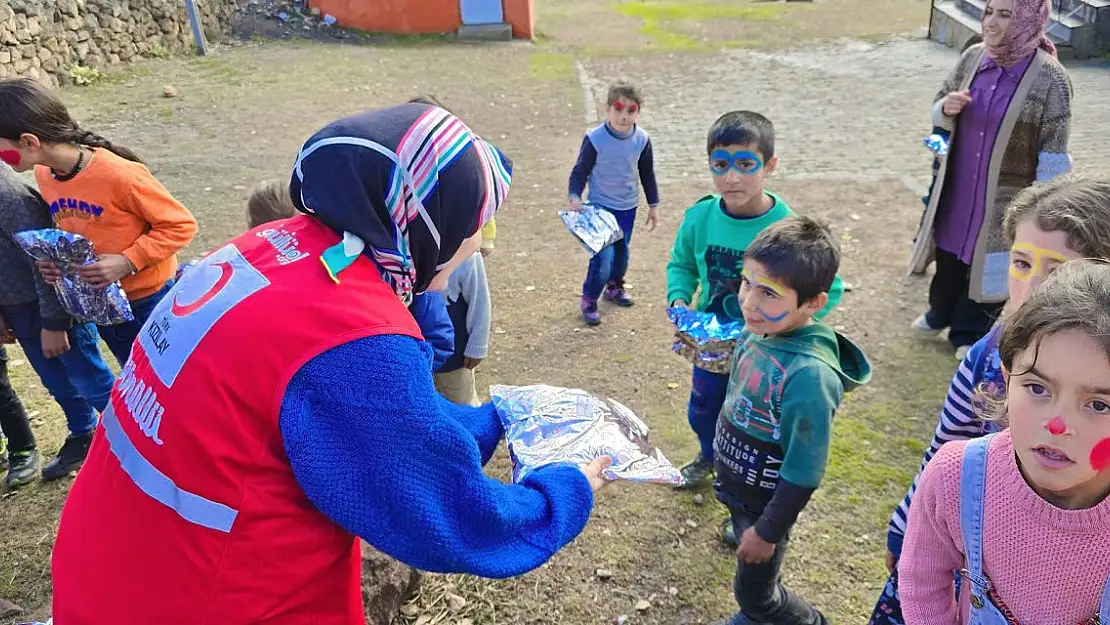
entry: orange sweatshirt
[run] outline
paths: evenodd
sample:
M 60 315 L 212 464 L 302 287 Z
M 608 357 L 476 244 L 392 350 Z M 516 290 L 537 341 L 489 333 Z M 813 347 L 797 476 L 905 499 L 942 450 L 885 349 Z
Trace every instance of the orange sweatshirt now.
M 192 241 L 198 230 L 197 222 L 189 210 L 173 197 L 145 166 L 122 158 L 105 149 L 95 149 L 91 162 L 71 180 L 63 182 L 54 179 L 48 167 L 38 166 L 35 172 L 41 194 L 49 205 L 54 222 L 61 229 L 81 235 L 91 240 L 98 255 L 121 254 L 127 256 L 137 273 L 121 280 L 121 285 L 130 300 L 137 300 L 153 294 L 175 275 L 177 268 L 177 253 Z

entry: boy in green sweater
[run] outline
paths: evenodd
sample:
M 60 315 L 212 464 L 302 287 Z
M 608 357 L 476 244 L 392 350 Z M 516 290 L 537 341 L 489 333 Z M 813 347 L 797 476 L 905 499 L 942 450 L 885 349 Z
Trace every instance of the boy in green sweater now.
M 770 225 L 794 214 L 782 198 L 764 189 L 764 183 L 776 167 L 774 126 L 763 114 L 747 111 L 733 111 L 721 116 L 710 128 L 707 141 L 708 165 L 717 194 L 705 196 L 687 210 L 677 235 L 667 270 L 667 301 L 672 306 L 685 306 L 735 319 L 744 319 L 737 300 L 745 252 L 755 237 Z M 694 367 L 688 412 L 688 420 L 699 441 L 700 451 L 697 457 L 682 469 L 687 489 L 705 485 L 712 476 L 714 465 L 713 441 L 718 417 L 725 398 L 728 376 Z M 817 316 L 821 318 L 837 305 L 844 290 L 837 277 L 828 293 L 828 303 Z M 726 522 L 724 532 L 726 541 L 734 544 L 731 534 L 732 524 Z
M 868 381 L 871 367 L 861 350 L 849 340 L 813 318 L 826 307 L 839 265 L 840 251 L 829 230 L 807 217 L 792 217 L 768 226 L 748 247 L 738 295 L 747 328 L 734 353 L 725 403 L 719 419 L 714 443 L 718 499 L 730 509 L 735 534 L 739 539 L 735 595 L 741 613 L 723 623 L 775 623 L 779 625 L 824 625 L 828 622 L 818 610 L 779 583 L 791 528 L 823 478 L 829 454 L 833 418 L 845 393 Z

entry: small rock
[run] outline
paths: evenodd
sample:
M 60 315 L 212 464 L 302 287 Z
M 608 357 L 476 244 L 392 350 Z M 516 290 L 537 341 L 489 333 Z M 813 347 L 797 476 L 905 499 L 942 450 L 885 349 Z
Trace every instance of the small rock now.
M 700 493 L 694 495 L 693 499 L 693 503 L 698 506 L 702 506 L 704 503 L 704 496 Z
M 506 334 L 505 330 L 501 328 L 496 328 L 494 331 L 495 334 L 502 335 Z
M 854 221 L 859 221 L 861 220 L 861 216 L 857 214 L 854 213 L 850 215 L 850 219 Z
M 27 413 L 27 417 L 32 419 L 37 417 L 40 416 L 41 412 L 37 410 L 34 410 Z
M 626 615 L 619 615 L 616 619 L 616 625 L 626 625 L 628 622 L 628 616 Z
M 673 597 L 677 596 L 679 592 L 677 588 L 675 587 L 669 587 L 668 590 L 668 594 Z
M 168 98 L 173 98 L 178 96 L 178 92 L 177 88 L 171 85 L 167 85 L 163 87 L 163 97 Z
M 686 532 L 686 528 L 684 527 L 679 527 L 677 530 L 677 534 L 680 536 L 685 536 Z
M 526 285 L 525 291 L 530 292 L 535 291 L 536 289 L 536 287 L 531 285 L 527 286 Z
M 608 537 L 612 536 L 612 532 L 610 529 L 606 528 L 601 530 L 602 535 Z
M 404 615 L 408 617 L 412 617 L 416 616 L 419 612 L 419 608 L 417 605 L 409 603 L 402 607 L 400 611 Z
M 426 614 L 422 615 L 416 620 L 415 625 L 428 625 L 433 619 L 432 615 Z
M 679 385 L 678 383 L 671 382 L 666 385 L 668 389 L 676 389 L 680 386 Z
M 644 599 L 639 599 L 635 605 L 635 609 L 639 612 L 644 612 L 650 609 L 652 605 L 648 600 Z
M 455 594 L 448 594 L 447 599 L 449 607 L 453 612 L 459 612 L 468 604 L 465 598 Z
M 24 365 L 28 362 L 25 360 L 20 359 L 16 359 L 14 360 L 13 360 L 9 363 L 11 367 L 19 367 Z
M 690 519 L 689 519 L 685 521 L 686 526 L 687 526 L 692 529 L 697 529 L 698 525 L 694 520 Z
M 613 571 L 609 569 L 602 568 L 598 568 L 595 572 L 596 577 L 601 580 L 610 580 L 613 576 Z

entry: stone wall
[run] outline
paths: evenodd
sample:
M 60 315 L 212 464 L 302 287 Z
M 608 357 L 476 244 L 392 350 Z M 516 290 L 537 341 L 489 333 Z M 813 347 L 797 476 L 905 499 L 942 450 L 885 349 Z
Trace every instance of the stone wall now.
M 21 76 L 39 78 L 51 83 L 72 81 L 70 69 L 77 66 L 97 69 L 147 56 L 155 56 L 196 51 L 183 0 L 0 0 L 0 79 Z M 236 0 L 195 0 L 209 41 L 218 40 L 227 30 L 236 14 Z

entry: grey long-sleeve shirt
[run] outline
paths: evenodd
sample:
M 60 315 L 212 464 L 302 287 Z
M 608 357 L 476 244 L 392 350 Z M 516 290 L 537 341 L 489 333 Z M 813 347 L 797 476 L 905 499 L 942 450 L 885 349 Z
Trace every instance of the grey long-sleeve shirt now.
M 47 207 L 39 194 L 6 165 L 0 163 L 0 307 L 10 308 L 37 305 L 44 329 L 59 330 L 69 329 L 73 321 L 59 301 L 53 287 L 45 282 L 30 256 L 26 254 L 14 239 L 14 234 L 22 231 L 54 227 Z

